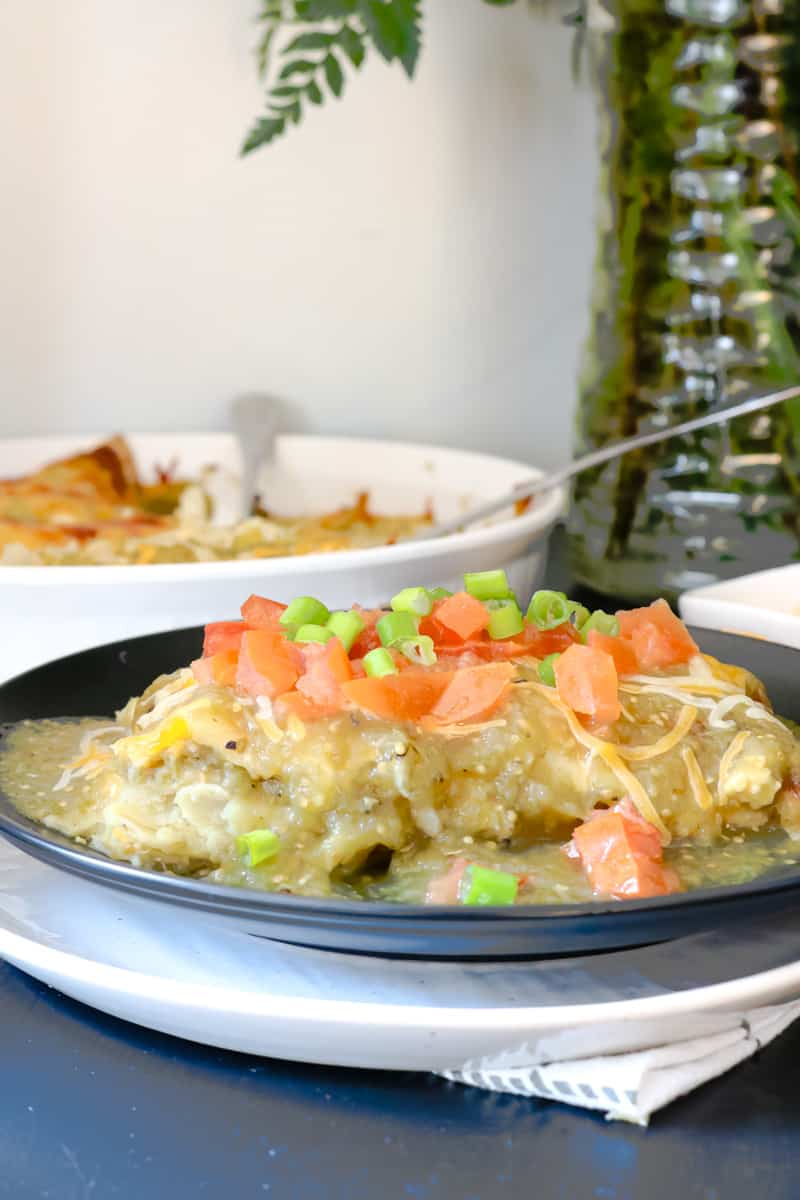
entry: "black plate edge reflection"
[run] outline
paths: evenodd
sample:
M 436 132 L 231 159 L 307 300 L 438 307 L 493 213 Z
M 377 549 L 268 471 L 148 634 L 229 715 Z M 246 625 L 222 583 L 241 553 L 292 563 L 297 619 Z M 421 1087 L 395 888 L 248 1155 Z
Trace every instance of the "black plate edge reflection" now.
M 763 918 L 795 907 L 800 896 L 800 866 L 784 866 L 747 884 L 705 889 L 681 896 L 638 901 L 472 910 L 391 905 L 365 901 L 318 900 L 238 889 L 135 868 L 79 846 L 25 818 L 0 794 L 0 833 L 34 857 L 94 882 L 143 897 L 180 904 L 232 921 L 239 929 L 281 942 L 351 953 L 436 959 L 506 959 L 582 955 L 650 944 L 713 930 L 732 921 Z M 0 724 L 47 717 L 110 714 L 162 673 L 171 671 L 197 656 L 202 630 L 187 629 L 117 642 L 63 658 L 34 669 L 0 686 Z M 735 635 L 694 631 L 704 651 L 747 668 L 762 677 L 777 711 L 797 719 L 800 652 Z

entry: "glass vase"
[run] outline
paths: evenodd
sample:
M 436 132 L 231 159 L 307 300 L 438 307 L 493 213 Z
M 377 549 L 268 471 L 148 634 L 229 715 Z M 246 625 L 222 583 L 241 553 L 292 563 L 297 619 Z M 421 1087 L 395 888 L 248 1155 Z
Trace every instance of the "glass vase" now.
M 800 110 L 799 0 L 589 0 L 588 37 L 599 110 L 601 164 L 599 234 L 591 326 L 580 383 L 577 453 L 638 432 L 658 428 L 800 378 L 800 205 L 798 201 Z M 661 594 L 674 598 L 680 590 L 798 558 L 800 546 L 800 402 L 640 451 L 579 478 L 574 487 L 569 524 L 570 562 L 577 579 L 595 590 L 635 601 Z

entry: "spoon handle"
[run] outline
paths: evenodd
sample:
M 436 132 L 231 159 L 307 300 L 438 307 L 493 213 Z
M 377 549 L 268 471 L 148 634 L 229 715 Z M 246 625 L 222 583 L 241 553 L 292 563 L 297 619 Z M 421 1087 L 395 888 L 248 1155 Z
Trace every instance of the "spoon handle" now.
M 765 409 L 774 405 L 800 397 L 800 384 L 776 392 L 763 394 L 662 429 L 620 440 L 578 458 L 535 479 L 520 483 L 504 495 L 477 507 L 453 519 L 439 523 L 417 535 L 413 540 L 421 540 L 455 533 L 476 522 L 485 519 L 518 502 L 550 490 L 573 477 L 632 451 L 707 427 L 724 423 L 732 419 Z
M 258 477 L 261 470 L 270 460 L 278 423 L 278 413 L 277 402 L 264 393 L 248 393 L 236 397 L 232 403 L 231 414 L 232 427 L 239 444 L 241 462 L 240 518 L 246 518 L 252 514 L 256 498 Z

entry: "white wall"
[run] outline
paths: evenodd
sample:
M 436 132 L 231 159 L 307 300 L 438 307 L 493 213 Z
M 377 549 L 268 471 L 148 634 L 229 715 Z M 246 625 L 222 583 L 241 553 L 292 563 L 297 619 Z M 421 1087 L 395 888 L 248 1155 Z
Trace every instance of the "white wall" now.
M 507 451 L 539 461 L 567 454 L 577 355 L 584 328 L 593 244 L 592 199 L 594 156 L 591 95 L 569 80 L 570 35 L 554 12 L 533 18 L 524 6 L 494 10 L 477 0 L 427 0 L 426 46 L 416 82 L 375 61 L 349 89 L 344 101 L 314 112 L 286 139 L 244 161 L 237 146 L 261 102 L 252 57 L 254 0 L 2 0 L 0 7 L 0 280 L 0 434 L 104 427 L 199 429 L 224 424 L 227 400 L 238 390 L 262 387 L 286 398 L 308 429 L 424 438 Z

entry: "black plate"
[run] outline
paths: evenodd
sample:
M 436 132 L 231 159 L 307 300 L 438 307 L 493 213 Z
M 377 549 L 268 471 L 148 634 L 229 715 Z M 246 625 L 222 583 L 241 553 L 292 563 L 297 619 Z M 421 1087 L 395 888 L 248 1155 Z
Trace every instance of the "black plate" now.
M 103 885 L 212 913 L 251 933 L 281 941 L 339 951 L 430 958 L 532 958 L 590 953 L 664 941 L 795 908 L 800 897 L 800 866 L 783 865 L 747 884 L 702 889 L 675 896 L 638 901 L 470 909 L 307 898 L 219 886 L 197 880 L 137 869 L 83 848 L 21 816 L 0 793 L 0 833 L 37 858 Z M 36 718 L 111 714 L 160 674 L 185 665 L 200 652 L 202 630 L 188 629 L 122 641 L 57 660 L 19 676 L 0 687 L 0 724 Z M 800 652 L 738 636 L 696 631 L 702 649 L 724 660 L 748 667 L 764 680 L 777 712 L 794 719 L 800 718 Z

